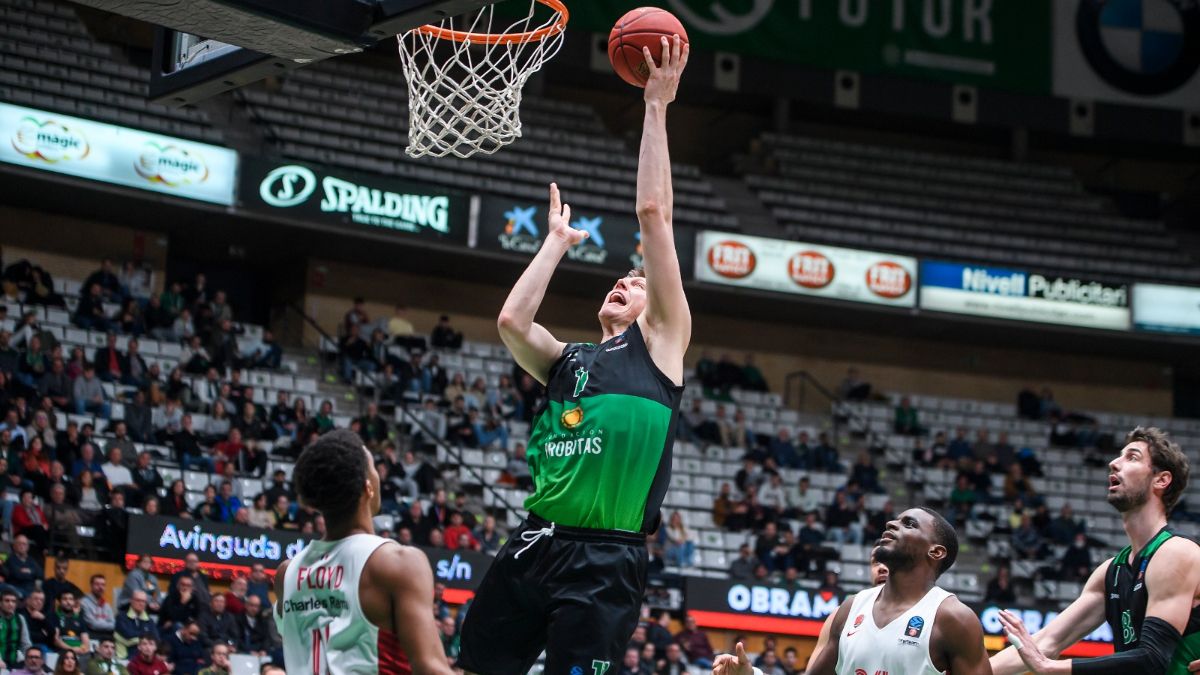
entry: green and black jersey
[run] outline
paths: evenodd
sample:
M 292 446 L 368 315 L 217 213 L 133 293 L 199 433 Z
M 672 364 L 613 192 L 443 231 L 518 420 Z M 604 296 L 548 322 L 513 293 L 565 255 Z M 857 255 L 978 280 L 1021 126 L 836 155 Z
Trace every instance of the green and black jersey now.
M 525 503 L 526 509 L 551 522 L 572 527 L 639 532 L 653 531 L 670 479 L 672 451 L 683 387 L 675 385 L 654 365 L 639 326 L 635 321 L 625 332 L 601 344 L 570 343 L 548 373 L 547 402 L 535 417 L 527 454 L 535 489 Z
M 1123 548 L 1110 564 L 1106 576 L 1106 619 L 1112 630 L 1115 650 L 1121 652 L 1137 648 L 1140 643 L 1140 631 L 1146 616 L 1149 594 L 1146 585 L 1146 570 L 1153 556 L 1165 542 L 1175 536 L 1164 527 L 1156 536 L 1151 539 L 1135 559 L 1130 560 L 1132 551 L 1130 546 Z M 1166 671 L 1166 675 L 1188 675 L 1188 664 L 1200 658 L 1200 607 L 1194 607 L 1172 660 Z

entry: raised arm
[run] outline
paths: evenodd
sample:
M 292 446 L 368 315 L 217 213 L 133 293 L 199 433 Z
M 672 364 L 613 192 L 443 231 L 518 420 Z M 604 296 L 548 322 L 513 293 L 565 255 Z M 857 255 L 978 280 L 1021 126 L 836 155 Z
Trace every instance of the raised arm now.
M 683 359 L 691 334 L 691 316 L 684 290 L 673 234 L 673 191 L 666 125 L 667 106 L 674 100 L 679 81 L 688 59 L 689 47 L 676 35 L 672 42 L 663 37 L 661 67 L 656 65 L 648 47 L 643 50 L 650 72 L 645 91 L 645 114 L 637 180 L 637 215 L 640 222 L 648 300 L 644 316 L 650 353 L 658 367 L 676 383 L 682 383 Z
M 1105 620 L 1104 582 L 1111 558 L 1097 567 L 1088 579 L 1080 596 L 1035 635 L 1031 638 L 1039 650 L 1050 658 L 1057 658 L 1061 652 L 1098 628 Z M 1016 647 L 1010 646 L 991 657 L 991 664 L 994 675 L 1015 675 L 1028 671 Z
M 547 383 L 551 366 L 561 355 L 565 345 L 534 320 L 556 267 L 569 248 L 586 239 L 586 232 L 570 228 L 570 207 L 562 204 L 557 185 L 550 184 L 550 212 L 548 220 L 548 231 L 540 249 L 511 290 L 500 313 L 497 323 L 501 339 L 511 352 L 519 365 L 543 385 Z

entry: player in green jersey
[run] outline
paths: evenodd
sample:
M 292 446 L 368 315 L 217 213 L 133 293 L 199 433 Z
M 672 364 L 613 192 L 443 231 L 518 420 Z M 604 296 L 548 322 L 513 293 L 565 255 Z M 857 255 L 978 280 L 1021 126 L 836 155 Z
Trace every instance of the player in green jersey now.
M 551 184 L 549 228 L 541 248 L 515 285 L 498 317 L 499 333 L 520 366 L 547 387 L 547 402 L 537 413 L 530 433 L 528 460 L 535 490 L 525 503 L 530 515 L 499 553 L 482 582 L 462 629 L 460 666 L 471 673 L 524 675 L 545 648 L 547 673 L 558 675 L 603 675 L 619 661 L 639 616 L 647 570 L 646 535 L 659 527 L 659 510 L 670 480 L 671 454 L 683 384 L 683 357 L 690 339 L 691 319 L 676 253 L 672 225 L 672 187 L 665 118 L 687 60 L 688 47 L 677 37 L 662 41 L 661 67 L 645 52 L 650 74 L 645 90 L 645 117 L 637 181 L 637 209 L 645 266 L 616 281 L 597 314 L 602 332 L 599 343 L 563 343 L 534 320 L 554 271 L 570 247 L 583 244 L 588 234 L 570 227 L 570 208 L 562 203 L 557 186 Z
M 1188 460 L 1180 448 L 1160 429 L 1138 427 L 1127 435 L 1125 447 L 1110 464 L 1107 499 L 1121 514 L 1131 545 L 1098 567 L 1087 581 L 1081 596 L 1032 638 L 1016 615 L 1001 611 L 1001 621 L 1014 645 L 991 658 L 995 675 L 1013 675 L 1025 671 L 1087 675 L 1186 675 L 1190 663 L 1200 658 L 1200 549 L 1195 542 L 1172 534 L 1167 528 L 1167 516 L 1187 487 L 1189 472 Z M 1057 659 L 1059 653 L 1106 622 L 1112 627 L 1115 655 L 1091 659 Z

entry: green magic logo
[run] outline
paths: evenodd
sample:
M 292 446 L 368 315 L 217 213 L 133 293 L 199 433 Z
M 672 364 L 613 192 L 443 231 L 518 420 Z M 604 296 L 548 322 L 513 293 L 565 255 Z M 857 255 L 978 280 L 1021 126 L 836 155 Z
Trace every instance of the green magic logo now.
M 576 380 L 574 391 L 572 397 L 577 399 L 581 394 L 585 390 L 589 375 L 588 369 L 581 367 L 574 372 Z

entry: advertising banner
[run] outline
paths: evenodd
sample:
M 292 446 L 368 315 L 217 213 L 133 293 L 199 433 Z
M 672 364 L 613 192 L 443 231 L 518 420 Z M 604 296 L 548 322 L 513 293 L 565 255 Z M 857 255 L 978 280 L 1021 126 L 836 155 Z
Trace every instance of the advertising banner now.
M 0 102 L 0 132 L 5 136 L 0 146 L 0 161 L 66 175 L 224 205 L 233 204 L 238 162 L 238 154 L 230 149 Z
M 1052 277 L 1015 270 L 937 261 L 921 261 L 921 309 L 1007 319 L 1115 330 L 1128 330 L 1130 325 L 1129 289 L 1127 285 L 1114 285 L 1070 277 Z
M 818 635 L 825 618 L 836 610 L 842 599 L 836 595 L 801 589 L 790 589 L 769 584 L 687 577 L 685 592 L 688 615 L 696 618 L 698 626 L 705 627 L 814 637 Z
M 824 67 L 930 78 L 1042 94 L 1050 88 L 1051 3 L 1039 2 L 994 2 L 990 0 L 667 0 L 657 5 L 675 14 L 685 26 L 692 44 L 699 48 Z M 645 3 L 640 0 L 593 0 L 571 7 L 571 25 L 607 35 L 618 17 Z
M 1031 634 L 1035 634 L 1051 621 L 1058 616 L 1058 612 L 1016 607 L 1002 607 L 971 602 L 970 606 L 980 618 L 985 635 L 985 644 L 987 648 L 996 651 L 1003 649 L 1008 646 L 1004 631 L 999 619 L 999 610 L 1004 609 L 1018 615 Z M 1063 651 L 1061 656 L 1088 658 L 1112 654 L 1114 650 L 1112 630 L 1106 622 L 1079 642 Z
M 1200 288 L 1141 283 L 1136 283 L 1133 287 L 1133 320 L 1135 327 L 1141 330 L 1167 332 L 1200 335 Z
M 904 256 L 703 230 L 696 236 L 696 280 L 713 283 L 785 293 L 816 296 L 849 301 L 913 308 L 916 302 L 917 260 Z
M 386 177 L 281 160 L 247 159 L 242 168 L 238 199 L 243 207 L 251 211 L 348 228 L 389 232 L 466 243 L 469 214 L 469 200 L 467 195 L 435 186 L 401 181 Z
M 571 227 L 588 232 L 588 237 L 580 244 L 569 249 L 563 261 L 612 270 L 619 275 L 644 264 L 639 223 L 634 215 L 605 214 L 572 208 Z M 486 195 L 482 200 L 476 244 L 477 248 L 519 255 L 531 259 L 540 248 L 547 229 L 548 204 Z M 688 278 L 691 256 L 691 230 L 683 227 L 674 227 L 676 246 L 684 278 Z
M 1054 10 L 1053 93 L 1060 97 L 1192 110 L 1200 109 L 1200 5 L 1193 0 L 1123 0 L 1119 2 L 1096 0 L 1057 0 L 1052 3 Z
M 204 570 L 211 575 L 220 578 L 228 578 L 236 574 L 248 573 L 253 564 L 261 563 L 270 573 L 284 560 L 294 557 L 308 542 L 309 536 L 293 531 L 254 528 L 214 522 L 137 514 L 130 516 L 126 553 L 126 567 L 130 568 L 142 554 L 154 558 L 156 568 L 164 571 L 181 569 L 186 556 L 190 553 L 196 554 Z

